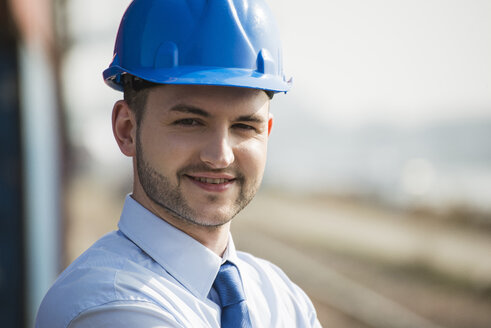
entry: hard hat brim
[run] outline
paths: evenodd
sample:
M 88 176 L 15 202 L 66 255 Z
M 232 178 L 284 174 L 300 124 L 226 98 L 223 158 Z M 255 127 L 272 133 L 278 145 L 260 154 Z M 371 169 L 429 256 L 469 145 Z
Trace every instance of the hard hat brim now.
M 206 85 L 241 87 L 251 88 L 271 91 L 276 92 L 287 92 L 291 88 L 292 80 L 287 81 L 275 75 L 265 74 L 249 69 L 210 67 L 180 67 L 160 69 L 150 68 L 143 68 L 132 70 L 124 69 L 117 64 L 108 68 L 103 72 L 103 76 L 106 83 L 112 88 L 119 91 L 123 90 L 121 74 L 129 74 L 148 81 L 159 84 Z

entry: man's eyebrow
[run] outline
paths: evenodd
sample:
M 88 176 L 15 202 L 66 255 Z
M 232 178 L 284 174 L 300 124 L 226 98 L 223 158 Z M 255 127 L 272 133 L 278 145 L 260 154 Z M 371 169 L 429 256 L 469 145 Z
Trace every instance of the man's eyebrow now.
M 236 118 L 235 121 L 244 122 L 248 122 L 261 123 L 265 122 L 264 118 L 262 116 L 254 114 L 250 114 L 252 115 L 243 115 Z
M 190 113 L 198 115 L 204 117 L 210 117 L 210 114 L 204 110 L 200 108 L 189 105 L 179 104 L 170 109 L 170 111 L 177 112 L 186 113 Z
M 206 118 L 211 117 L 210 113 L 198 107 L 192 106 L 193 105 L 177 104 L 169 110 L 172 112 L 189 113 L 201 116 Z M 234 121 L 241 122 L 248 122 L 261 123 L 266 122 L 262 116 L 254 114 L 249 115 L 242 115 L 234 119 Z

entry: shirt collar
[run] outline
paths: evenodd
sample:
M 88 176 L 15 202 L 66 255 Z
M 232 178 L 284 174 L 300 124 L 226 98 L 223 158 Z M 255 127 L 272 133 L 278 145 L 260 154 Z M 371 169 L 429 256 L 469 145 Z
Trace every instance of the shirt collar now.
M 206 247 L 191 237 L 150 212 L 129 195 L 126 199 L 118 226 L 120 231 L 157 262 L 172 276 L 197 297 L 204 299 L 208 296 L 219 269 L 223 261 L 229 260 L 237 264 L 237 253 L 232 239 L 229 235 L 229 243 L 222 259 Z

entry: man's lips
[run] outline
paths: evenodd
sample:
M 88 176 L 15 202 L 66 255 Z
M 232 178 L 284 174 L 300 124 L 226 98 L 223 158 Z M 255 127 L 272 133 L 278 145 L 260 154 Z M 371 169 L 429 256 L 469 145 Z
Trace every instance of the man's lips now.
M 194 177 L 190 177 L 193 179 L 200 182 L 214 184 L 221 184 L 227 182 L 232 181 L 232 180 L 220 178 L 206 178 Z
M 230 185 L 234 183 L 236 179 L 233 175 L 227 174 L 206 173 L 202 173 L 196 174 L 184 174 L 188 178 L 196 185 L 208 191 L 218 192 L 227 190 Z
M 211 173 L 200 173 L 184 174 L 187 176 L 191 178 L 202 182 L 209 183 L 216 183 L 214 184 L 235 180 L 235 176 L 230 174 L 222 173 L 213 173 L 209 172 Z

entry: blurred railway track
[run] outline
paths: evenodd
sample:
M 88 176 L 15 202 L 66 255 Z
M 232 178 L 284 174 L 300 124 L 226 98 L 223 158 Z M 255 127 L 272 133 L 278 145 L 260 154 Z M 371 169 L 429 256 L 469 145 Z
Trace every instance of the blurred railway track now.
M 378 328 L 445 328 L 413 312 L 398 303 L 379 294 L 367 287 L 335 271 L 331 268 L 311 258 L 294 248 L 263 233 L 247 229 L 243 229 L 239 232 L 255 242 L 244 245 L 238 244 L 245 250 L 255 254 L 259 253 L 266 258 L 274 260 L 276 264 L 285 269 L 293 281 L 302 281 L 302 286 L 312 298 L 364 324 L 369 327 Z
M 465 229 L 441 223 L 436 224 L 430 220 L 405 213 L 395 212 L 379 207 L 346 202 L 337 202 L 326 198 L 325 202 L 305 197 L 297 197 L 290 195 L 279 195 L 262 193 L 239 216 L 247 217 L 243 220 L 234 220 L 234 226 L 252 225 L 258 230 L 272 233 L 278 238 L 314 247 L 337 250 L 349 254 L 354 254 L 386 263 L 397 265 L 416 265 L 463 283 L 477 289 L 491 289 L 491 235 L 487 232 Z
M 291 278 L 305 290 L 317 304 L 319 316 L 328 327 L 371 328 L 401 328 L 416 327 L 420 328 L 491 327 L 491 299 L 484 297 L 482 301 L 472 293 L 482 285 L 486 287 L 491 277 L 484 275 L 490 267 L 491 236 L 477 232 L 456 231 L 450 227 L 440 227 L 412 221 L 407 218 L 395 218 L 387 211 L 364 207 L 354 208 L 340 204 L 292 198 L 261 193 L 233 222 L 232 228 L 238 248 L 269 260 L 283 268 Z M 373 267 L 386 265 L 403 268 L 399 273 L 390 272 L 379 275 L 382 270 L 360 274 L 345 274 L 348 270 L 338 270 L 334 263 L 330 263 L 328 253 L 339 253 L 344 258 L 365 258 L 365 264 L 357 263 L 354 270 L 360 272 L 373 270 Z M 405 270 L 419 270 L 421 265 L 429 266 L 435 276 L 412 279 Z M 454 286 L 440 288 L 445 282 L 438 281 L 434 283 L 425 280 L 440 280 L 457 281 L 458 289 L 470 288 L 472 292 L 454 292 Z M 333 315 L 338 315 L 347 319 L 336 325 L 329 319 Z

